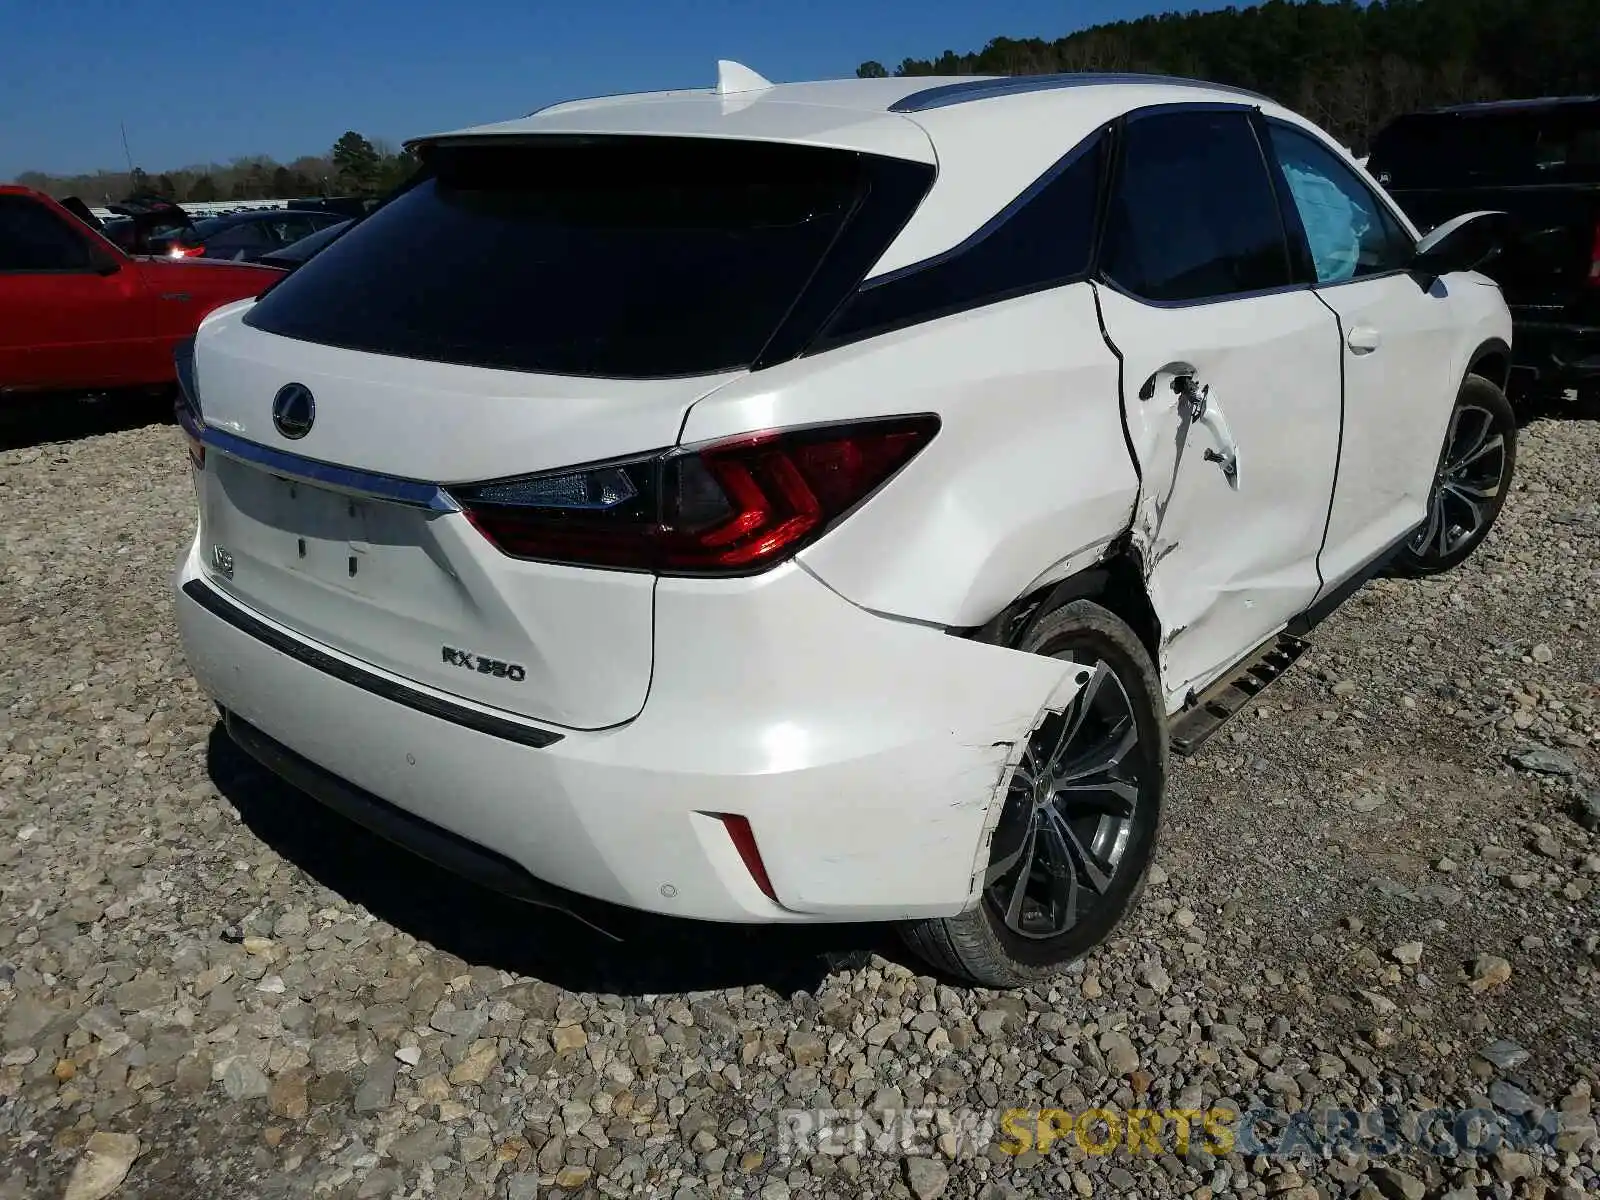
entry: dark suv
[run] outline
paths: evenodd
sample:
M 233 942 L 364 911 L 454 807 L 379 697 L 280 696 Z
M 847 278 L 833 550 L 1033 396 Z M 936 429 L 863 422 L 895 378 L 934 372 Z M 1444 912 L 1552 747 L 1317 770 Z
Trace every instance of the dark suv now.
M 1458 214 L 1480 210 L 1503 210 L 1512 216 L 1512 231 L 1500 257 L 1483 269 L 1500 283 L 1515 320 L 1514 359 L 1519 383 L 1540 389 L 1600 390 L 1600 97 L 1573 97 L 1471 104 L 1405 115 L 1388 124 L 1374 140 L 1368 168 L 1424 231 Z

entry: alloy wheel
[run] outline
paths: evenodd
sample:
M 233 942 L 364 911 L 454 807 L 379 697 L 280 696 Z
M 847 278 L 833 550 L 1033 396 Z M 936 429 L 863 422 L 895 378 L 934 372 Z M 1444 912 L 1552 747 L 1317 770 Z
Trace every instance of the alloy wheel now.
M 1443 559 L 1478 535 L 1493 518 L 1506 469 L 1507 449 L 1504 435 L 1498 430 L 1495 415 L 1483 407 L 1465 403 L 1454 410 L 1429 505 L 1427 522 L 1409 545 L 1413 554 Z
M 1012 933 L 1033 941 L 1060 936 L 1084 920 L 1110 889 L 1123 861 L 1140 799 L 1140 780 L 1146 761 L 1131 700 L 1116 672 L 1103 659 L 1081 664 L 1081 689 L 1065 711 L 1046 720 L 1035 730 L 1012 777 L 985 877 L 985 901 Z

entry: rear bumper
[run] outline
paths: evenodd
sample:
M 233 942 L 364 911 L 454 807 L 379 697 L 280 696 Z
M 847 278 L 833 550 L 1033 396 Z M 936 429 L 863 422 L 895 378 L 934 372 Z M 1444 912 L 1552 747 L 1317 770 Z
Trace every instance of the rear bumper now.
M 208 587 L 193 549 L 177 573 L 176 610 L 190 668 L 242 732 L 240 742 L 287 751 L 290 768 L 269 762 L 280 774 L 366 825 L 386 814 L 400 824 L 378 831 L 451 868 L 517 895 L 516 872 L 579 894 L 668 915 L 727 921 L 869 920 L 951 915 L 972 904 L 1001 785 L 1034 724 L 1069 699 L 1076 686 L 1066 666 L 865 613 L 795 565 L 746 580 L 661 580 L 657 594 L 654 674 L 644 712 L 628 724 L 601 731 L 566 730 L 497 716 L 529 737 L 469 719 L 445 697 L 437 710 L 362 682 L 375 677 L 414 697 L 418 690 L 297 636 Z M 768 900 L 751 876 L 718 813 L 747 818 L 779 902 Z M 337 800 L 338 784 L 367 807 L 368 817 Z
M 1514 311 L 1514 370 L 1533 377 L 1544 386 L 1575 386 L 1600 380 L 1600 326 L 1560 323 L 1522 319 Z

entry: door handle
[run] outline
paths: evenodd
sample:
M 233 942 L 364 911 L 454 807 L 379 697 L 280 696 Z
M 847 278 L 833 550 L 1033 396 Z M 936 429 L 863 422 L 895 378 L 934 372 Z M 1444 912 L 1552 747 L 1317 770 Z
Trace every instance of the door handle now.
M 1349 330 L 1346 338 L 1347 344 L 1351 351 L 1358 355 L 1364 355 L 1375 351 L 1382 345 L 1382 336 L 1379 330 L 1370 326 L 1356 325 Z
M 1223 412 L 1216 400 L 1209 385 L 1200 385 L 1192 373 L 1175 377 L 1173 386 L 1180 396 L 1180 411 L 1190 424 L 1204 428 L 1209 432 L 1216 443 L 1216 448 L 1207 448 L 1203 455 L 1205 461 L 1218 464 L 1231 486 L 1238 488 L 1239 449 Z

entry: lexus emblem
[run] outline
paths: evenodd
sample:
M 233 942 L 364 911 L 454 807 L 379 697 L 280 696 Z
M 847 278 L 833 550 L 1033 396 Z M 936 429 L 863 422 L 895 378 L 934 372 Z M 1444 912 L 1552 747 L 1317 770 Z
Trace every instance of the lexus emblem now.
M 315 402 L 311 391 L 301 383 L 290 383 L 279 389 L 274 398 L 272 412 L 274 424 L 280 434 L 287 439 L 300 439 L 308 434 L 315 420 Z

